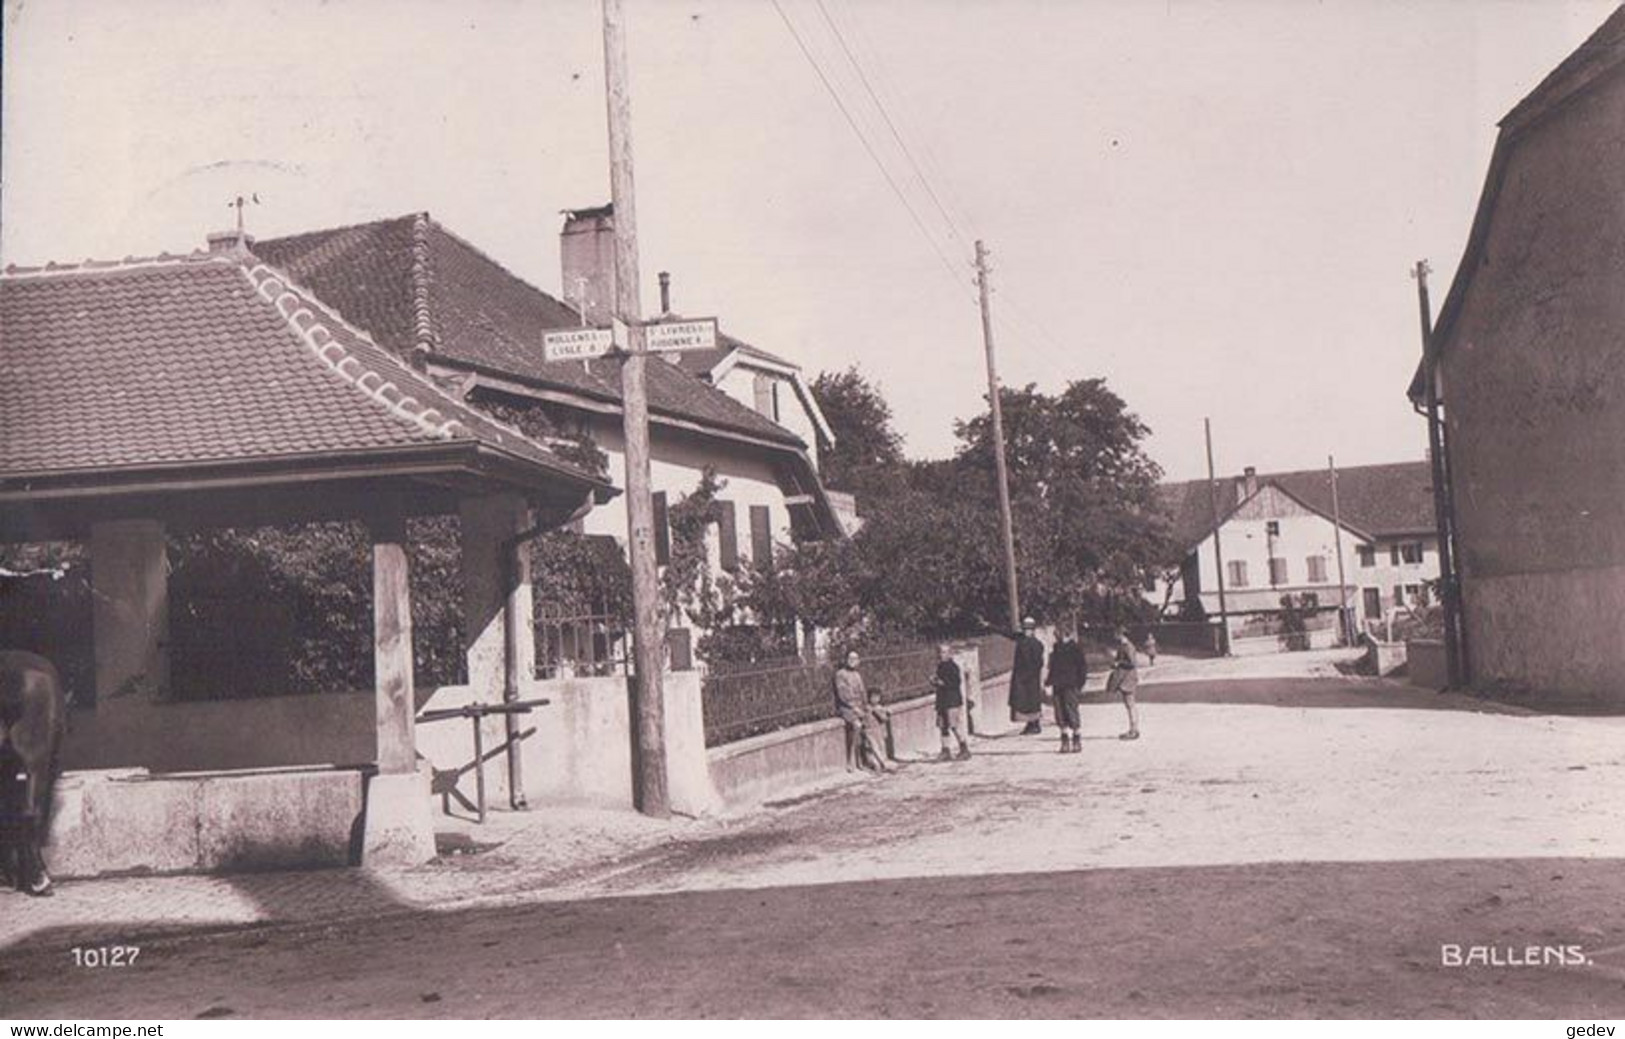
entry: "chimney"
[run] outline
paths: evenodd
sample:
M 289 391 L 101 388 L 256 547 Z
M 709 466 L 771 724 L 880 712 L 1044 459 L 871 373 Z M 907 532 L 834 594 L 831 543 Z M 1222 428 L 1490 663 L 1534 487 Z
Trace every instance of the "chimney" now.
M 615 309 L 616 289 L 613 205 L 563 211 L 566 218 L 560 240 L 563 293 L 566 300 L 583 313 L 589 326 L 608 327 Z
M 668 315 L 672 313 L 670 301 L 670 291 L 671 277 L 668 271 L 660 271 L 658 275 L 660 294 L 660 305 L 662 315 Z
M 206 237 L 208 253 L 213 254 L 224 254 L 239 250 L 239 243 L 243 249 L 253 244 L 254 240 L 253 236 L 244 234 L 240 238 L 237 230 L 210 232 Z
M 1244 493 L 1245 497 L 1249 498 L 1256 494 L 1258 489 L 1258 482 L 1256 468 L 1248 465 L 1244 470 Z

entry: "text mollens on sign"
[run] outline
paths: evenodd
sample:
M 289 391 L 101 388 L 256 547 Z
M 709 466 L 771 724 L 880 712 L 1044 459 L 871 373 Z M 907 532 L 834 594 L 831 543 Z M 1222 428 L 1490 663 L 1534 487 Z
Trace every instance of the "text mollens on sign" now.
M 715 348 L 717 343 L 717 322 L 715 318 L 705 318 L 653 323 L 645 327 L 646 350 L 653 352 L 698 350 Z
M 548 361 L 588 359 L 605 355 L 614 347 L 613 334 L 609 329 L 581 328 L 543 333 L 544 356 Z

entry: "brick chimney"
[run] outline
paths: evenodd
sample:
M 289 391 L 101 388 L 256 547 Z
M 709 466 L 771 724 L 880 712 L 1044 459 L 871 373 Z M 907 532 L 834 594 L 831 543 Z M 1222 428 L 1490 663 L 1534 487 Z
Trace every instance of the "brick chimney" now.
M 583 311 L 590 325 L 606 327 L 611 323 L 616 293 L 613 205 L 565 211 L 565 221 L 560 240 L 564 300 Z
M 239 235 L 234 229 L 209 233 L 206 237 L 207 249 L 210 254 L 222 254 L 237 251 L 239 247 Z M 241 244 L 244 249 L 253 244 L 254 240 L 253 236 L 244 234 L 241 238 Z
M 1245 497 L 1249 498 L 1258 492 L 1258 485 L 1257 472 L 1255 467 L 1249 466 L 1244 469 L 1244 484 L 1243 488 Z

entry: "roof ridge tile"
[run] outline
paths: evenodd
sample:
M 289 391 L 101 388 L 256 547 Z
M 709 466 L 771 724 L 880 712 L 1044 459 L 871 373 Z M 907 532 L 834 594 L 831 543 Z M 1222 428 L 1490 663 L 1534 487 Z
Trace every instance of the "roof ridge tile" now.
M 432 251 L 429 240 L 433 225 L 427 211 L 415 214 L 413 227 L 411 286 L 415 338 L 412 363 L 420 369 L 427 357 L 435 352 L 439 341 L 433 318 L 431 292 L 433 277 Z
M 165 252 L 150 256 L 127 256 L 120 260 L 103 260 L 87 259 L 78 263 L 62 263 L 50 261 L 43 265 L 28 265 L 8 264 L 0 273 L 0 278 L 16 279 L 55 276 L 77 276 L 82 277 L 161 267 L 168 268 L 182 265 L 215 262 L 232 262 L 232 257 L 198 250 L 188 254 L 172 254 Z
M 444 419 L 444 414 L 408 395 L 394 382 L 364 363 L 342 344 L 316 313 L 312 306 L 321 306 L 316 297 L 268 264 L 257 262 L 251 267 L 239 264 L 239 269 L 261 299 L 271 304 L 290 329 L 304 344 L 314 357 L 368 398 L 429 435 L 444 439 L 469 435 L 467 428 L 457 419 Z M 329 315 L 348 333 L 382 351 L 369 335 L 335 315 Z M 378 380 L 377 387 L 370 390 L 362 384 L 370 376 Z M 385 391 L 395 389 L 396 399 L 392 402 L 384 398 Z M 310 319 L 308 325 L 300 322 L 305 316 Z

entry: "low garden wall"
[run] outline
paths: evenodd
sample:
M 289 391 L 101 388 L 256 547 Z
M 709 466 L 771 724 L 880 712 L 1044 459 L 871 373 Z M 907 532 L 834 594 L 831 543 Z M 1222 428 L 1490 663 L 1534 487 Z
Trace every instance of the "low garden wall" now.
M 708 747 L 710 781 L 722 806 L 740 808 L 781 797 L 819 781 L 842 774 L 846 768 L 844 724 L 832 715 Z M 984 669 L 977 644 L 956 644 L 955 659 L 961 669 L 968 706 L 967 719 L 972 731 L 987 734 L 1008 729 L 1009 655 L 995 651 L 994 667 L 1003 664 L 1005 671 L 990 674 Z M 936 751 L 940 746 L 933 693 L 918 694 L 890 702 L 892 749 L 899 758 L 906 758 Z M 933 659 L 929 648 L 908 664 L 911 668 Z M 826 684 L 820 693 L 833 715 L 832 692 Z M 1010 645 L 1009 640 L 998 638 L 998 642 Z M 863 665 L 867 677 L 870 664 Z

